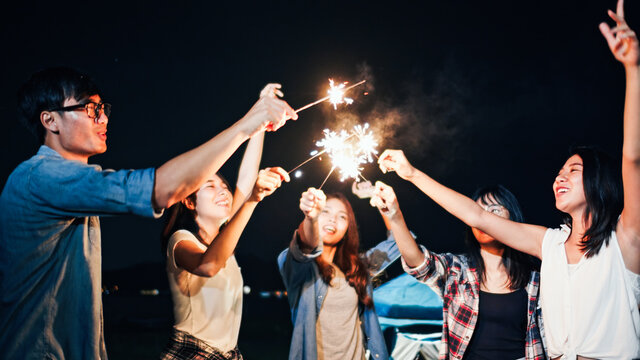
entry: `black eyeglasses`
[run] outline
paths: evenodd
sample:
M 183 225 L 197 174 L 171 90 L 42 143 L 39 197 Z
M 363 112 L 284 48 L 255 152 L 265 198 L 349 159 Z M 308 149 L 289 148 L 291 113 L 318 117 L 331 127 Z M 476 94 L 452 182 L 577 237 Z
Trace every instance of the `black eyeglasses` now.
M 73 111 L 84 108 L 88 116 L 95 121 L 97 121 L 102 111 L 109 118 L 111 111 L 111 104 L 107 103 L 103 103 L 87 102 L 89 103 L 73 105 L 49 110 L 52 111 Z

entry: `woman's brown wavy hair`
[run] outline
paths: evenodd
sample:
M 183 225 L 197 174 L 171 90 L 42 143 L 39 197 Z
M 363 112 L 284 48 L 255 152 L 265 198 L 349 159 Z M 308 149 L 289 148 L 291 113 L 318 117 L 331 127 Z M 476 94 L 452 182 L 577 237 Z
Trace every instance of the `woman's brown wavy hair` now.
M 367 286 L 369 274 L 367 265 L 365 261 L 359 254 L 359 236 L 354 212 L 347 198 L 342 193 L 333 193 L 327 195 L 327 200 L 332 199 L 338 199 L 343 203 L 346 209 L 348 217 L 348 228 L 342 240 L 337 244 L 333 262 L 345 275 L 348 282 L 356 291 L 360 302 L 369 308 L 373 308 L 373 300 L 367 293 Z M 335 274 L 332 266 L 322 259 L 322 257 L 316 257 L 316 262 L 322 277 L 326 284 L 330 284 Z

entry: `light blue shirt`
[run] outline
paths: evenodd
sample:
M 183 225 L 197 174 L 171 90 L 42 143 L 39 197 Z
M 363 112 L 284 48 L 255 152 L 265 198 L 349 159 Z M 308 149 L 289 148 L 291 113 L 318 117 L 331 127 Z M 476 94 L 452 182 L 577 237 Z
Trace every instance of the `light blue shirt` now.
M 322 278 L 314 260 L 322 253 L 322 243 L 309 254 L 303 253 L 299 247 L 296 231 L 288 249 L 284 250 L 278 257 L 278 264 L 288 295 L 288 299 L 292 314 L 293 330 L 289 356 L 289 360 L 317 360 L 316 321 L 327 293 L 328 287 Z M 388 360 L 388 353 L 378 319 L 374 309 L 369 309 L 361 305 L 361 316 L 366 345 L 372 359 L 379 360 Z M 384 269 L 390 262 L 399 255 L 394 239 L 390 238 L 371 250 L 367 254 L 377 253 L 376 270 Z M 371 284 L 367 284 L 367 293 L 372 296 Z
M 160 216 L 154 210 L 151 202 L 155 173 L 155 169 L 111 171 L 102 169 L 98 166 L 65 159 L 53 149 L 43 145 L 35 156 L 19 165 L 9 177 L 0 197 L 0 352 L 4 359 L 106 359 L 103 329 L 101 287 L 101 240 L 98 216 L 130 213 L 149 217 Z

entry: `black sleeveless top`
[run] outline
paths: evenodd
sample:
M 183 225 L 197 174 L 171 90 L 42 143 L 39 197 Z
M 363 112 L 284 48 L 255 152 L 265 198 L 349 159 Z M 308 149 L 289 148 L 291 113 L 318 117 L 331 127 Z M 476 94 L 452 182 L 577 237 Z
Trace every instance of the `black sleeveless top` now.
M 525 342 L 527 323 L 528 293 L 522 288 L 511 293 L 497 294 L 480 291 L 478 317 L 472 338 L 464 354 L 464 359 L 519 359 L 525 357 Z

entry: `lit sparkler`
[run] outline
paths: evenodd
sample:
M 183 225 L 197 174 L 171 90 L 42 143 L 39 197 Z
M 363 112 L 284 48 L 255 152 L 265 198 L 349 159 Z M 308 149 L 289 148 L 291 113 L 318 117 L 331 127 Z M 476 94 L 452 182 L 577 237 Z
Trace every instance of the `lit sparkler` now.
M 330 85 L 330 89 L 328 90 L 329 96 L 329 101 L 333 104 L 334 110 L 337 110 L 337 105 L 340 104 L 345 103 L 349 105 L 353 103 L 353 99 L 344 96 L 346 83 L 342 83 L 337 86 L 334 85 L 334 81 L 331 79 L 329 79 Z
M 357 125 L 349 132 L 342 130 L 339 132 L 332 131 L 328 129 L 323 130 L 324 138 L 316 142 L 316 146 L 323 148 L 321 151 L 314 150 L 310 153 L 311 157 L 298 165 L 287 173 L 291 173 L 305 164 L 317 157 L 326 153 L 330 157 L 332 164 L 332 168 L 322 184 L 324 184 L 333 171 L 337 169 L 341 176 L 340 181 L 343 181 L 348 178 L 358 179 L 359 177 L 365 180 L 361 173 L 363 164 L 374 162 L 372 156 L 377 157 L 377 143 L 372 133 L 369 129 L 368 122 L 363 125 Z M 358 141 L 349 141 L 355 137 Z
M 342 83 L 335 87 L 333 80 L 329 78 L 330 84 L 330 88 L 328 91 L 329 95 L 295 110 L 296 113 L 311 107 L 328 100 L 334 105 L 334 109 L 337 109 L 337 104 L 345 103 L 349 104 L 353 103 L 353 99 L 344 97 L 345 92 L 355 87 L 365 83 L 367 80 L 363 80 L 350 86 L 346 86 L 347 83 Z
M 371 131 L 367 131 L 369 128 L 369 124 L 365 122 L 364 126 L 360 125 L 356 125 L 353 130 L 353 134 L 358 137 L 358 149 L 360 154 L 366 158 L 369 163 L 373 161 L 372 156 L 377 157 L 378 152 L 376 148 L 378 144 L 374 138 Z

